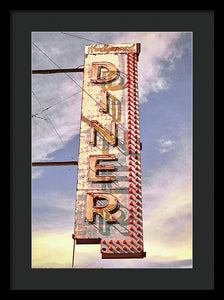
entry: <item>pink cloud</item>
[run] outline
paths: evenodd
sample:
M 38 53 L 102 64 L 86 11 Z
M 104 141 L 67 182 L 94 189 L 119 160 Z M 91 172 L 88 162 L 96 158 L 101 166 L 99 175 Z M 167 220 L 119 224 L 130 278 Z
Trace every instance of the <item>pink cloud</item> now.
M 162 65 L 160 64 L 160 60 L 167 60 L 171 68 L 175 67 L 174 66 L 174 60 L 176 57 L 180 57 L 180 53 L 175 46 L 175 41 L 181 36 L 181 32 L 131 32 L 127 33 L 122 32 L 114 34 L 114 42 L 119 43 L 134 43 L 138 42 L 141 43 L 141 52 L 140 52 L 138 69 L 139 77 L 138 82 L 139 86 L 140 102 L 147 102 L 147 95 L 151 92 L 158 92 L 161 90 L 167 89 L 169 86 L 167 80 L 162 73 L 163 69 Z

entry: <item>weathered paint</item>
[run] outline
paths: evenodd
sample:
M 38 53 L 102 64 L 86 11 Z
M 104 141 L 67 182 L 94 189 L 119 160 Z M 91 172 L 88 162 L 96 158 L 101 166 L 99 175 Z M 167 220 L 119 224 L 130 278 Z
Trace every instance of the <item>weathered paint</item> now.
M 143 244 L 142 202 L 141 189 L 141 170 L 139 124 L 139 112 L 137 63 L 140 50 L 140 43 L 118 44 L 108 45 L 100 44 L 86 46 L 83 83 L 82 106 L 82 114 L 80 128 L 80 137 L 76 201 L 74 237 L 77 244 L 84 243 L 101 243 L 102 258 L 141 258 L 145 256 Z

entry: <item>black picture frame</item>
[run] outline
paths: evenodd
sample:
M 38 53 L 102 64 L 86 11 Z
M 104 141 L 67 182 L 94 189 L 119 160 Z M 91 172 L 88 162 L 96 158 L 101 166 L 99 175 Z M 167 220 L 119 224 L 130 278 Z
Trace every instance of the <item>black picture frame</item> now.
M 215 12 L 211 10 L 136 10 L 132 11 L 106 10 L 9 10 L 10 24 L 10 290 L 110 290 L 112 287 L 117 290 L 214 290 L 214 20 Z M 193 32 L 193 269 L 45 269 L 31 269 L 31 140 L 31 31 L 174 31 Z

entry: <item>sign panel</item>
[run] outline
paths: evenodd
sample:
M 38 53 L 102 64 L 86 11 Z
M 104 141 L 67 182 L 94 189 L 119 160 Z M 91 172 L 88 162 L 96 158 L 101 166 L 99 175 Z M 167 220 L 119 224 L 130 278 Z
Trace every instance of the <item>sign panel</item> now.
M 140 258 L 145 257 L 143 242 L 142 197 L 141 188 L 141 166 L 140 149 L 141 151 L 139 119 L 138 78 L 137 65 L 140 48 L 140 43 L 131 43 L 129 44 L 103 44 L 89 45 L 85 47 L 85 56 L 82 101 L 80 132 L 80 137 L 75 216 L 74 239 L 76 244 L 97 243 L 101 244 L 102 258 Z

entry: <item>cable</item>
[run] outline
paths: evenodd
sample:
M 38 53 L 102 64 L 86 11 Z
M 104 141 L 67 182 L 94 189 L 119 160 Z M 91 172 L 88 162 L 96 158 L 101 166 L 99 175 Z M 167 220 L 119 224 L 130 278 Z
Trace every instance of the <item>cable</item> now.
M 84 92 L 100 107 L 100 105 L 97 100 L 92 97 L 92 95 L 91 95 L 78 83 L 68 74 L 65 71 L 65 75 L 69 78 Z M 60 69 L 62 68 L 48 56 L 44 51 L 33 42 L 31 43 L 42 53 L 55 65 Z M 120 122 L 118 122 L 122 128 L 123 127 L 125 129 L 123 125 L 121 125 Z M 122 73 L 126 75 L 123 71 Z
M 89 93 L 85 91 L 83 87 L 78 84 L 70 75 L 65 72 L 65 75 L 69 78 L 81 89 L 91 98 L 98 104 L 96 105 L 99 105 L 97 100 L 94 99 Z M 42 53 L 55 65 L 60 69 L 62 68 L 55 62 L 41 49 L 33 42 L 32 42 L 35 47 Z
M 58 132 L 52 121 L 48 115 L 47 114 L 45 110 L 45 114 L 47 118 L 47 121 L 51 124 L 53 128 L 60 140 L 64 147 L 65 147 L 65 144 L 62 138 Z M 33 94 L 38 102 L 38 103 L 42 109 L 43 109 L 43 108 L 38 98 L 34 92 L 32 91 Z M 71 156 L 72 160 L 74 160 L 73 155 L 72 157 L 70 153 L 69 156 Z
M 31 43 L 43 54 L 55 65 L 60 69 L 62 68 L 50 58 L 46 53 L 33 42 Z
M 42 117 L 36 115 L 32 115 L 32 117 L 35 117 L 40 119 L 47 120 L 46 118 L 42 118 Z
M 58 104 L 59 104 L 66 101 L 71 98 L 75 95 L 81 92 L 79 91 L 66 98 L 59 101 L 54 104 L 52 104 L 52 105 L 45 108 L 35 114 L 32 115 L 32 117 L 38 117 L 36 116 L 43 112 L 57 105 Z M 48 101 L 47 99 L 46 101 Z
M 99 44 L 103 44 L 104 43 L 93 40 L 78 36 L 68 33 L 64 32 L 59 32 L 65 35 L 67 35 L 75 37 L 80 39 L 84 39 L 85 40 L 94 42 Z

